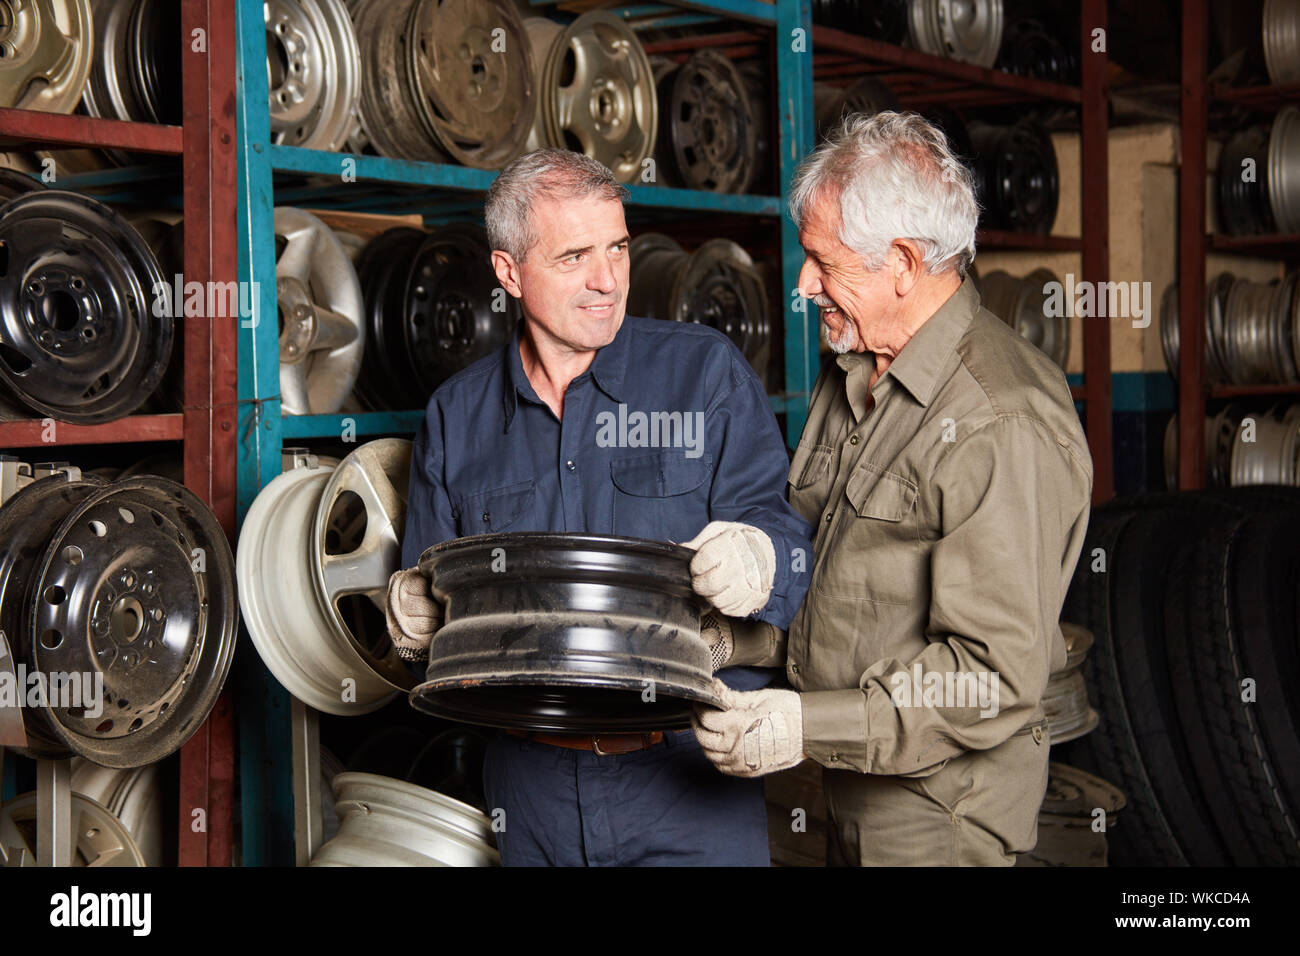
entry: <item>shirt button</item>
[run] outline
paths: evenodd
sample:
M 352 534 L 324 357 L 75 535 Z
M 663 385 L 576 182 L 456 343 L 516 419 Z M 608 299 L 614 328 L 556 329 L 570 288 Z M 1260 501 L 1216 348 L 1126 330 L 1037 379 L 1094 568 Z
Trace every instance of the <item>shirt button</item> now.
M 829 758 L 833 762 L 839 762 L 839 755 L 837 751 L 832 751 Z
M 481 517 L 483 522 L 486 523 L 490 521 L 490 515 L 488 512 L 484 512 Z
M 849 441 L 851 445 L 857 445 L 860 440 L 860 436 L 854 434 Z
M 833 513 L 827 513 L 825 516 L 825 520 L 828 524 L 832 521 Z
M 792 663 L 790 666 L 791 672 L 795 674 L 799 673 L 799 665 Z
M 573 460 L 569 460 L 565 462 L 565 467 L 571 472 L 576 471 L 576 465 Z

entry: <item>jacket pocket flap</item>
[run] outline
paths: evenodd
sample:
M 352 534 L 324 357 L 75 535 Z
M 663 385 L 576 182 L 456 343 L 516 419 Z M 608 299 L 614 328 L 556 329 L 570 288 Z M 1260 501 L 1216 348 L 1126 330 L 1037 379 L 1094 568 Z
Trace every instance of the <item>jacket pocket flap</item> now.
M 531 480 L 465 497 L 460 509 L 466 515 L 466 526 L 472 528 L 482 523 L 485 529 L 498 530 L 511 525 L 532 508 L 536 492 L 534 482 Z
M 789 475 L 789 484 L 796 489 L 801 489 L 810 485 L 822 477 L 830 462 L 832 450 L 829 446 L 819 445 L 809 448 L 801 448 L 793 458 Z
M 624 493 L 641 497 L 665 497 L 683 494 L 696 489 L 707 480 L 711 471 L 711 456 L 705 455 L 699 458 L 687 458 L 681 452 L 671 453 L 659 453 L 615 460 L 611 462 L 611 476 L 614 483 Z
M 918 493 L 917 486 L 906 478 L 868 466 L 859 468 L 847 483 L 845 493 L 858 515 L 888 521 L 900 521 L 912 510 Z

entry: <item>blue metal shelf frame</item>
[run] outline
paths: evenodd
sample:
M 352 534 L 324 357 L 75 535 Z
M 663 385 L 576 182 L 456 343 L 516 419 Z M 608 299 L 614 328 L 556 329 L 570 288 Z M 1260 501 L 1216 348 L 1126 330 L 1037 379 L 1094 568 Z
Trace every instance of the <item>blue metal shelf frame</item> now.
M 496 175 L 489 171 L 371 156 L 354 156 L 271 144 L 263 0 L 237 0 L 238 39 L 237 111 L 239 278 L 257 290 L 252 317 L 242 322 L 239 335 L 237 504 L 240 523 L 258 492 L 281 471 L 281 448 L 288 441 L 340 436 L 349 418 L 359 441 L 370 435 L 415 432 L 423 410 L 289 417 L 281 416 L 273 219 L 276 200 L 299 205 L 322 199 L 331 191 L 296 182 L 276 191 L 275 176 L 339 175 L 346 159 L 355 163 L 349 170 L 366 190 L 330 207 L 380 211 L 393 206 L 432 217 L 470 213 L 478 205 L 456 200 L 456 192 L 482 194 Z M 641 185 L 631 186 L 632 205 L 668 211 L 780 217 L 786 390 L 772 397 L 773 410 L 786 415 L 787 440 L 794 445 L 802 429 L 818 365 L 818 325 L 815 309 L 797 310 L 793 294 L 802 258 L 796 231 L 783 209 L 795 168 L 813 143 L 811 0 L 666 0 L 660 3 L 630 5 L 613 11 L 626 17 L 657 16 L 656 26 L 731 20 L 773 28 L 779 120 L 777 132 L 780 196 L 724 195 Z M 291 864 L 293 821 L 289 695 L 258 661 L 249 661 L 239 683 L 242 855 L 244 865 Z M 400 187 L 387 203 L 376 187 Z

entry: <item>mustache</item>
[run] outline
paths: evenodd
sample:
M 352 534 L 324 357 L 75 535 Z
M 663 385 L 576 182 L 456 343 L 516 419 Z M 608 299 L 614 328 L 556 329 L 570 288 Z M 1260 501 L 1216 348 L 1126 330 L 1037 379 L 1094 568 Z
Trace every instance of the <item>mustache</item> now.
M 818 294 L 813 298 L 814 304 L 821 308 L 839 308 L 837 304 L 829 297 L 824 294 Z

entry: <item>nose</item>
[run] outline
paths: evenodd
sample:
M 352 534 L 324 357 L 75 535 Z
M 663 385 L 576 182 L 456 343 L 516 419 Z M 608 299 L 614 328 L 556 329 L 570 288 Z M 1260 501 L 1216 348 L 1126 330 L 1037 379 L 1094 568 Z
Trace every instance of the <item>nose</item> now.
M 817 268 L 810 258 L 806 257 L 803 263 L 797 280 L 796 291 L 805 298 L 813 298 L 822 291 L 820 279 Z
M 595 255 L 590 258 L 591 265 L 587 280 L 587 288 L 607 295 L 615 291 L 617 287 L 617 276 L 613 264 L 607 255 Z

